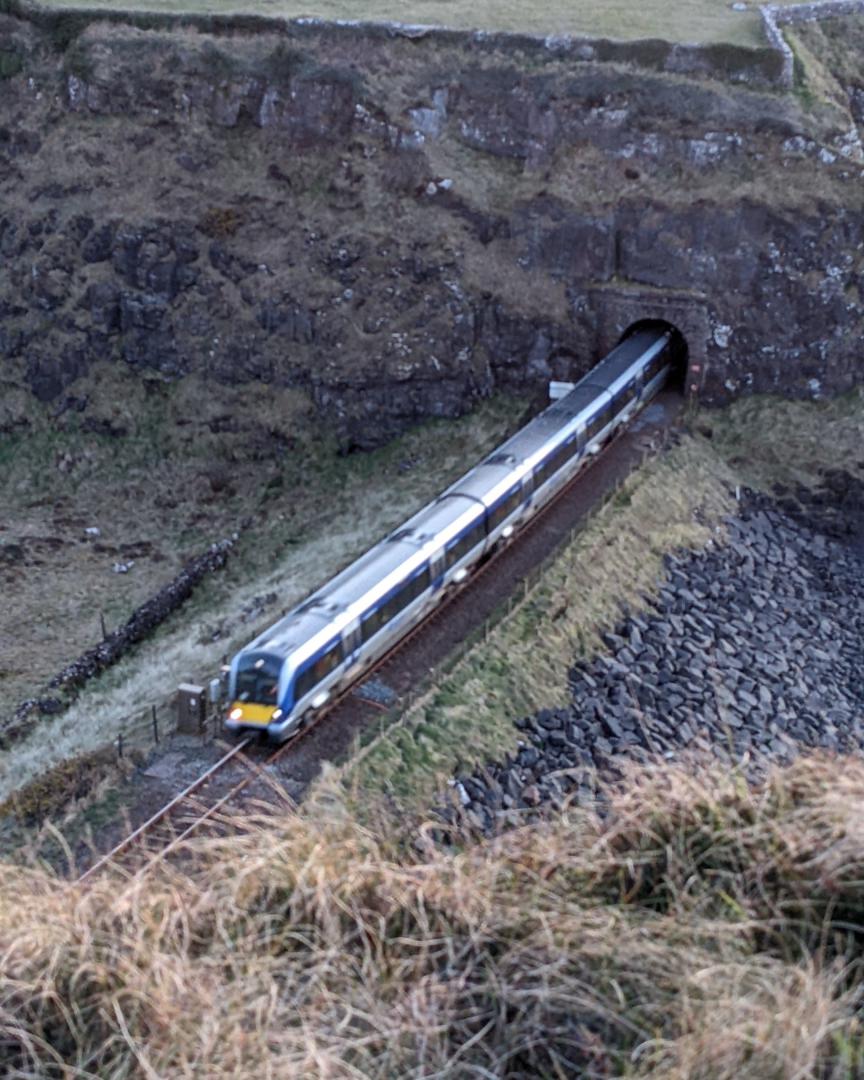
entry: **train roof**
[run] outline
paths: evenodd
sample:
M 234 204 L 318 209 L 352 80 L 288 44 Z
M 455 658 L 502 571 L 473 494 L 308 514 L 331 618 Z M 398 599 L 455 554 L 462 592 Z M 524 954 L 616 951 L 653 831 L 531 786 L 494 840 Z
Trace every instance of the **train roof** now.
M 281 658 L 321 637 L 334 635 L 360 613 L 357 605 L 366 598 L 370 604 L 424 564 L 433 547 L 437 548 L 469 526 L 481 513 L 520 481 L 534 458 L 558 443 L 596 409 L 609 389 L 640 360 L 660 349 L 669 336 L 668 332 L 646 329 L 629 336 L 572 389 L 455 482 L 434 502 L 424 507 L 388 537 L 371 548 L 303 602 L 253 640 L 240 653 L 267 653 Z
M 527 470 L 522 459 L 508 453 L 502 447 L 496 452 L 468 473 L 447 491 L 445 495 L 461 495 L 474 500 L 488 507 L 518 483 Z
M 670 336 L 668 331 L 645 329 L 629 336 L 592 369 L 577 385 L 577 390 L 583 385 L 589 388 L 610 388 L 640 360 L 647 359 L 649 354 L 655 355 Z
M 532 462 L 537 456 L 541 456 L 573 431 L 605 400 L 595 386 L 577 385 L 572 391 L 548 407 L 500 447 L 498 453 L 506 453 L 521 461 Z
M 367 598 L 371 605 L 403 578 L 409 576 L 426 562 L 434 538 L 436 548 L 481 513 L 479 505 L 464 499 L 446 499 L 426 506 L 400 528 L 370 549 L 244 648 L 241 652 L 264 652 L 283 658 L 324 634 L 335 634 L 359 614 L 357 604 Z

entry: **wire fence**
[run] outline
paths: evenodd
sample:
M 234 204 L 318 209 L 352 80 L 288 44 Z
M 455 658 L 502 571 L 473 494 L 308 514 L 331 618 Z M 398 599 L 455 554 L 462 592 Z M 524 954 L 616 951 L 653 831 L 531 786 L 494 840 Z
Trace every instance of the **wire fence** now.
M 179 692 L 175 692 L 171 697 L 142 708 L 119 719 L 113 727 L 116 733 L 111 739 L 118 758 L 122 759 L 136 752 L 146 754 L 180 734 L 198 736 L 204 741 L 211 739 L 219 732 L 222 720 L 222 707 L 221 692 L 217 701 L 210 700 L 209 683 L 201 688 L 201 706 L 199 715 L 190 717 L 188 711 L 184 711 Z

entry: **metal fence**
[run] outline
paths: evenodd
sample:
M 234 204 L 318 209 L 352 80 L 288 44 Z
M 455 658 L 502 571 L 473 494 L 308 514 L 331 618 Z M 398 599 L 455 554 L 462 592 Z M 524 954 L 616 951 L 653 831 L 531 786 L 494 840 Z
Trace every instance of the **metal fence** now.
M 112 741 L 118 757 L 122 759 L 136 751 L 147 753 L 176 736 L 180 730 L 180 715 L 176 693 L 169 698 L 142 708 L 119 719 L 115 727 L 116 734 Z M 194 730 L 184 729 L 183 733 L 199 737 L 205 742 L 219 732 L 221 724 L 221 702 L 211 703 L 204 688 L 205 706 L 201 720 Z

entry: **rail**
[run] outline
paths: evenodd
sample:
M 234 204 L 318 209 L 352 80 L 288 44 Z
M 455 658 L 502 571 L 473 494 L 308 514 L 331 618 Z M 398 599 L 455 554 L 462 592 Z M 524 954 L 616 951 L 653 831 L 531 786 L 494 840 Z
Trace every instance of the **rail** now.
M 372 665 L 353 682 L 347 685 L 289 739 L 260 763 L 253 762 L 244 753 L 256 741 L 254 736 L 239 743 L 165 806 L 86 870 L 78 879 L 84 883 L 111 866 L 121 870 L 132 853 L 144 856 L 140 866 L 133 866 L 131 876 L 142 875 L 170 853 L 246 789 L 265 769 L 291 750 L 351 695 L 360 703 L 378 709 L 391 720 L 406 707 L 405 697 L 401 696 L 389 707 L 356 693 L 369 678 L 379 673 L 403 650 L 434 622 L 443 618 L 454 599 L 465 595 L 493 570 L 497 561 L 509 547 L 540 527 L 552 507 L 558 504 L 596 465 L 627 428 L 623 427 L 616 430 L 606 441 L 600 454 L 586 458 L 570 479 L 525 524 L 481 562 L 460 587 L 454 589 Z M 202 808 L 190 806 L 191 797 L 204 791 L 214 779 L 235 761 L 243 761 L 250 773 Z M 180 810 L 196 810 L 196 816 L 180 831 L 158 832 L 159 827 Z M 531 583 L 526 578 L 520 584 L 523 595 Z M 505 600 L 501 606 L 507 611 L 508 606 Z M 156 846 L 147 849 L 148 841 Z

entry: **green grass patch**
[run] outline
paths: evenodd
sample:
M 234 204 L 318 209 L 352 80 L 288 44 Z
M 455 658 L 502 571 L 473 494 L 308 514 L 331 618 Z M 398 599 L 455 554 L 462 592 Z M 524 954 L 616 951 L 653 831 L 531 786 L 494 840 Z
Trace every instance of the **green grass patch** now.
M 546 3 L 526 5 L 515 0 L 482 0 L 470 6 L 451 0 L 316 0 L 306 3 L 289 0 L 119 0 L 50 0 L 42 5 L 47 9 L 101 11 L 124 11 L 171 14 L 218 15 L 242 14 L 282 19 L 309 15 L 327 20 L 394 21 L 411 24 L 440 25 L 460 29 L 479 29 L 529 33 L 538 36 L 561 33 L 626 40 L 657 39 L 690 43 L 725 43 L 750 46 L 766 45 L 756 3 L 748 3 L 744 11 L 735 10 L 727 0 L 646 0 L 637 4 L 630 0 L 609 0 L 601 5 L 583 0 L 550 0 Z
M 0 80 L 11 78 L 19 74 L 23 69 L 23 59 L 20 53 L 11 49 L 0 48 Z

